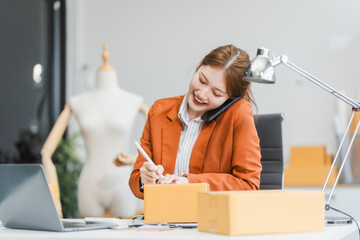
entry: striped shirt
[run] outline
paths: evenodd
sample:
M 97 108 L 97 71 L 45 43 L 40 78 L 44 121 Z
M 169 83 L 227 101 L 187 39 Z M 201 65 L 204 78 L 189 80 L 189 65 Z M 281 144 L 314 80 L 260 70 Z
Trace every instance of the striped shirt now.
M 204 122 L 200 117 L 190 120 L 187 110 L 187 102 L 188 94 L 186 94 L 183 100 L 179 111 L 178 116 L 182 123 L 182 127 L 179 145 L 178 148 L 174 174 L 180 177 L 185 174 L 189 173 L 189 166 L 192 150 L 197 139 L 199 135 L 201 129 Z

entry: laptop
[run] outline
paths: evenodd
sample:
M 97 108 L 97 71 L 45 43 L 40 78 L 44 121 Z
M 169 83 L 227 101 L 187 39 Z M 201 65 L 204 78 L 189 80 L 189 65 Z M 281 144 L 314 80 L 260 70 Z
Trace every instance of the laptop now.
M 91 230 L 109 228 L 117 224 L 106 222 L 94 222 L 76 221 L 71 221 L 61 220 L 57 211 L 43 168 L 41 164 L 0 164 L 0 219 L 4 227 L 10 228 L 61 232 L 68 231 Z

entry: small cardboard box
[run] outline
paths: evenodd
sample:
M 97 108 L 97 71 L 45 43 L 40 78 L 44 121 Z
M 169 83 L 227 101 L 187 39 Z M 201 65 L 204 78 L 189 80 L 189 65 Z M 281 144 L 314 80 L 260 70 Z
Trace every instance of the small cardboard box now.
M 326 150 L 325 146 L 301 146 L 297 147 L 291 147 L 290 152 L 290 165 L 293 166 L 321 166 L 325 164 L 326 160 Z
M 168 222 L 172 223 L 177 222 L 197 222 L 197 194 L 200 192 L 205 192 L 209 191 L 209 185 L 206 183 L 195 183 L 191 184 L 164 184 L 144 185 L 144 223 L 161 223 Z
M 284 171 L 284 185 L 287 186 L 323 186 L 326 180 L 328 174 L 331 168 L 330 164 L 322 166 L 301 166 L 285 168 Z M 334 168 L 331 174 L 328 182 L 328 186 L 334 185 L 338 171 L 338 167 L 334 165 Z
M 324 195 L 322 192 L 300 191 L 264 190 L 258 191 L 238 191 L 218 192 L 198 193 L 198 227 L 199 231 L 231 235 L 244 235 L 263 234 L 280 233 L 303 232 L 323 231 L 324 227 Z

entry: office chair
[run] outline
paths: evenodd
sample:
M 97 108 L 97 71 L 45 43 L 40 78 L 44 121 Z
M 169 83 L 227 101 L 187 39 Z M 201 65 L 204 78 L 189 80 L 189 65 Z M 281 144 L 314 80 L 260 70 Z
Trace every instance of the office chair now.
M 262 170 L 260 180 L 260 189 L 283 189 L 283 171 L 284 173 L 283 164 L 283 157 L 282 134 L 282 126 L 283 114 L 263 114 L 254 116 L 255 124 L 260 141 L 261 153 L 262 157 L 261 160 L 262 166 Z

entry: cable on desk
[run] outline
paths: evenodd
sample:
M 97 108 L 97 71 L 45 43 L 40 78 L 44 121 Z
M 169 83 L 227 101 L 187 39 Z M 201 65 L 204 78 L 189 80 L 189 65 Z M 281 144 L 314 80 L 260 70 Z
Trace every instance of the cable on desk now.
M 329 207 L 329 208 L 340 213 L 345 215 L 351 218 L 356 224 L 358 229 L 359 235 L 359 240 L 360 238 L 360 228 L 356 220 L 357 219 L 355 219 L 350 215 L 342 211 L 337 209 L 330 206 Z

